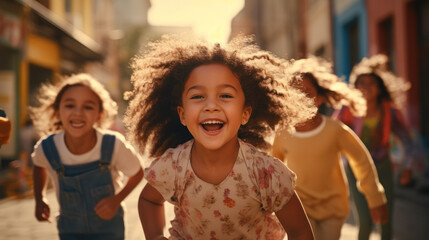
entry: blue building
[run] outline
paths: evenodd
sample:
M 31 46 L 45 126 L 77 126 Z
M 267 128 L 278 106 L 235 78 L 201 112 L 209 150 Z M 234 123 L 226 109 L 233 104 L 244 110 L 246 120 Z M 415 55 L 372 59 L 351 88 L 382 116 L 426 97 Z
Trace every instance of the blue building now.
M 367 56 L 368 52 L 368 39 L 367 14 L 364 0 L 334 0 L 334 10 L 333 23 L 335 58 L 335 73 L 339 76 L 344 76 L 347 80 L 354 64 L 358 63 L 363 57 Z

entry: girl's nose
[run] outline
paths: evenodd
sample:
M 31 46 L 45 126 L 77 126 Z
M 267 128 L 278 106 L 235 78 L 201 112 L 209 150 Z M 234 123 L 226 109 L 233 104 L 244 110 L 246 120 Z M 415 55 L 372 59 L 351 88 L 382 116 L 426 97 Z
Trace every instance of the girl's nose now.
M 217 102 L 215 98 L 207 98 L 206 103 L 204 110 L 207 111 L 218 111 L 219 109 Z
M 83 111 L 83 109 L 79 107 L 75 107 L 73 112 L 76 114 L 81 114 Z

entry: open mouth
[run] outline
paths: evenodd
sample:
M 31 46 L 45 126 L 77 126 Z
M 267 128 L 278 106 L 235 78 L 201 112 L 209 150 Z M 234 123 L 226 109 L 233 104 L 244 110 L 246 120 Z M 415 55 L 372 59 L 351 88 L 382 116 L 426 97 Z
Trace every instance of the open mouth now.
M 85 123 L 86 122 L 80 121 L 70 121 L 70 125 L 73 127 L 80 128 L 78 127 L 83 127 Z
M 202 126 L 206 131 L 211 132 L 219 131 L 224 125 L 224 122 L 219 121 L 215 120 L 209 120 L 211 121 L 206 121 L 201 123 Z

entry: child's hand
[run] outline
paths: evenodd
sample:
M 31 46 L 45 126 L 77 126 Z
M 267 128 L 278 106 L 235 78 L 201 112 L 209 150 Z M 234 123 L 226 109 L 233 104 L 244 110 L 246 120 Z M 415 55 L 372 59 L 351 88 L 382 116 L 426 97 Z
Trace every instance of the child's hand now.
M 383 224 L 388 222 L 388 218 L 389 214 L 388 209 L 386 204 L 384 204 L 370 209 L 370 212 L 372 220 L 375 223 Z
M 116 196 L 117 195 L 114 195 L 107 197 L 98 202 L 94 208 L 94 209 L 96 213 L 101 219 L 106 220 L 112 219 L 115 215 L 119 207 L 121 202 Z
M 11 123 L 9 119 L 0 116 L 0 146 L 3 145 L 7 144 L 9 141 L 9 140 L 11 133 Z
M 412 180 L 412 172 L 411 168 L 407 168 L 401 173 L 400 180 L 400 185 L 402 186 L 406 186 L 410 184 Z
M 42 199 L 36 202 L 35 216 L 38 221 L 47 221 L 50 223 L 51 223 L 50 216 L 50 208 L 48 203 L 46 199 Z

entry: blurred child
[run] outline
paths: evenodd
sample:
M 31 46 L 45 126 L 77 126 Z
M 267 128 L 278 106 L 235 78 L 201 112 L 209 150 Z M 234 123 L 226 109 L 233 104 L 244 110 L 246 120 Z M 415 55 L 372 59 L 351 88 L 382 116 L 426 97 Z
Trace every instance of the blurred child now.
M 278 125 L 289 127 L 298 121 L 308 118 L 315 109 L 311 108 L 309 100 L 288 85 L 281 60 L 251 44 L 251 39 L 240 37 L 225 46 L 210 43 L 197 39 L 190 40 L 174 36 L 164 36 L 162 40 L 151 44 L 147 53 L 135 59 L 133 65 L 134 71 L 132 79 L 135 88 L 128 97 L 134 97 L 130 103 L 125 122 L 131 129 L 132 136 L 143 151 L 147 146 L 151 157 L 156 157 L 149 168 L 145 169 L 147 184 L 142 191 L 139 202 L 140 219 L 147 239 L 168 239 L 162 234 L 165 224 L 164 201 L 174 204 L 175 217 L 170 230 L 170 239 L 283 239 L 286 231 L 289 239 L 313 239 L 311 228 L 299 199 L 294 190 L 295 175 L 281 161 L 265 154 L 258 149 L 269 147 L 264 137 Z M 285 78 L 285 86 L 279 83 Z
M 35 214 L 38 221 L 50 221 L 50 209 L 45 197 L 45 192 L 47 184 L 47 174 L 51 179 L 55 189 L 60 208 L 57 225 L 60 239 L 124 239 L 124 211 L 121 203 L 142 179 L 143 175 L 139 156 L 120 133 L 106 130 L 109 126 L 117 113 L 117 106 L 108 93 L 100 83 L 87 74 L 77 74 L 69 77 L 55 85 L 45 85 L 41 87 L 38 98 L 40 106 L 30 108 L 32 121 L 42 137 L 36 145 L 32 157 L 34 164 L 34 192 L 36 204 Z M 122 186 L 122 178 L 123 174 L 129 177 L 126 185 Z
M 383 240 L 392 239 L 392 224 L 394 197 L 394 181 L 393 170 L 389 152 L 389 140 L 391 133 L 395 134 L 402 143 L 405 149 L 405 161 L 404 159 L 405 170 L 402 175 L 401 184 L 407 184 L 411 178 L 411 161 L 413 144 L 400 112 L 406 101 L 406 91 L 410 88 L 409 84 L 402 79 L 397 77 L 387 69 L 387 64 L 388 58 L 384 55 L 376 55 L 370 58 L 365 58 L 358 64 L 354 67 L 350 76 L 350 85 L 356 88 L 362 92 L 367 104 L 367 113 L 362 117 L 354 117 L 352 113 L 346 108 L 342 109 L 338 117 L 342 121 L 353 129 L 369 150 L 376 167 L 380 181 L 385 189 L 389 211 L 389 221 L 381 226 L 381 234 Z M 347 165 L 346 171 L 348 178 L 352 196 L 356 207 L 359 218 L 359 240 L 369 239 L 373 224 L 370 217 L 368 207 L 363 197 L 357 190 L 355 176 Z
M 384 223 L 387 219 L 387 214 L 386 200 L 383 189 L 379 181 L 370 155 L 362 143 L 352 130 L 343 124 L 319 113 L 313 117 L 297 125 L 295 134 L 283 131 L 277 133 L 274 140 L 272 154 L 287 163 L 288 167 L 297 174 L 296 191 L 302 202 L 311 223 L 315 237 L 319 240 L 332 240 L 340 238 L 342 225 L 349 213 L 348 189 L 340 156 L 342 152 L 347 156 L 350 164 L 358 179 L 358 187 L 365 196 L 370 207 L 373 221 Z M 331 64 L 324 60 L 313 57 L 294 61 L 289 69 L 294 76 L 296 86 L 309 97 L 313 99 L 316 106 L 320 106 L 324 102 L 334 108 L 339 108 L 342 104 L 351 106 L 355 113 L 362 115 L 365 111 L 365 102 L 358 91 L 349 89 L 345 83 L 340 82 L 337 76 L 332 73 Z

